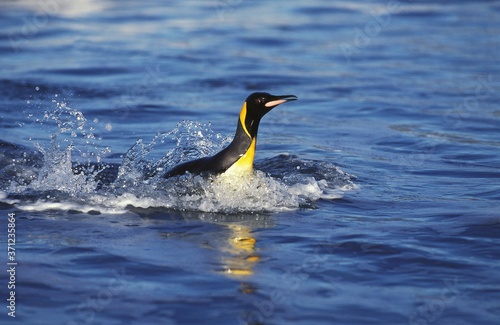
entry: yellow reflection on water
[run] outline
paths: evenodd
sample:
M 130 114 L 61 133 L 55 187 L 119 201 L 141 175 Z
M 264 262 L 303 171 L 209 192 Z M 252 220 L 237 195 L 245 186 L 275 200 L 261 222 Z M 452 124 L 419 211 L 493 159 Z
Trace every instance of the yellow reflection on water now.
M 254 271 L 254 266 L 260 261 L 260 257 L 255 250 L 256 239 L 252 236 L 250 227 L 236 224 L 227 226 L 230 231 L 230 235 L 223 250 L 227 255 L 222 258 L 222 262 L 224 266 L 224 273 L 231 276 L 244 277 L 253 275 Z

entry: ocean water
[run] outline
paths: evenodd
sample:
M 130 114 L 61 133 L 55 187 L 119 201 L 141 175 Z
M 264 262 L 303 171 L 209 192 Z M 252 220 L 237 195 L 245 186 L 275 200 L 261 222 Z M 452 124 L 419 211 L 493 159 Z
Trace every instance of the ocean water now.
M 199 1 L 27 0 L 0 3 L 0 264 L 0 324 L 413 324 L 498 324 L 500 317 L 500 78 L 500 4 L 496 1 L 264 1 L 230 0 Z M 278 106 L 261 120 L 254 177 L 230 184 L 188 175 L 172 180 L 164 180 L 156 174 L 182 161 L 215 153 L 231 141 L 243 99 L 255 91 L 296 95 L 300 100 Z

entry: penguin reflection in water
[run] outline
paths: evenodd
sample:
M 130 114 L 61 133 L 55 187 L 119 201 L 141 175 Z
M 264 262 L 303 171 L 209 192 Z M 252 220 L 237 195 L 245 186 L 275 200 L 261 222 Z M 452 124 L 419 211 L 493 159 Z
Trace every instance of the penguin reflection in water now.
M 186 173 L 206 175 L 219 174 L 244 176 L 253 172 L 253 164 L 255 152 L 258 129 L 261 118 L 275 107 L 283 103 L 298 99 L 293 95 L 286 95 L 276 96 L 263 92 L 254 92 L 246 99 L 240 112 L 235 135 L 231 143 L 224 149 L 215 155 L 194 160 L 179 164 L 164 174 L 164 178 L 182 175 Z

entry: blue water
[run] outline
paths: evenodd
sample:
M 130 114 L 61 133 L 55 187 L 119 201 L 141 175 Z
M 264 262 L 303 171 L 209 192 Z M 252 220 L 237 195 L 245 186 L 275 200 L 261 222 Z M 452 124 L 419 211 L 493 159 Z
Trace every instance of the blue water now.
M 3 1 L 0 5 L 0 216 L 2 270 L 7 267 L 8 215 L 14 213 L 16 237 L 15 319 L 7 314 L 9 272 L 0 271 L 0 324 L 497 324 L 500 317 L 500 216 L 498 205 L 500 198 L 500 3 L 493 1 L 296 1 L 276 2 L 235 0 L 197 1 L 33 1 Z M 231 140 L 243 100 L 254 91 L 296 95 L 300 100 L 277 107 L 262 119 L 256 157 L 257 176 L 233 188 L 193 176 L 168 182 L 144 176 L 151 170 L 165 168 L 182 160 L 214 153 Z M 99 182 L 98 169 L 75 175 L 72 167 L 104 165 L 115 171 Z

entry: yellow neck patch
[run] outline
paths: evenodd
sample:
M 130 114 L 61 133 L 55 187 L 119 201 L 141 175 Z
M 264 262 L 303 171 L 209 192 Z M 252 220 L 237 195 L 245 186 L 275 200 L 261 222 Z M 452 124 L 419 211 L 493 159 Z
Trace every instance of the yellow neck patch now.
M 253 138 L 251 143 L 246 153 L 241 156 L 233 165 L 226 170 L 225 175 L 234 175 L 239 176 L 239 175 L 243 176 L 249 174 L 253 172 L 253 163 L 255 154 L 256 142 L 256 138 Z
M 246 103 L 245 101 L 240 112 L 240 122 L 242 126 L 245 133 L 251 138 L 252 138 L 249 132 L 246 127 L 245 118 L 246 120 L 247 110 Z

